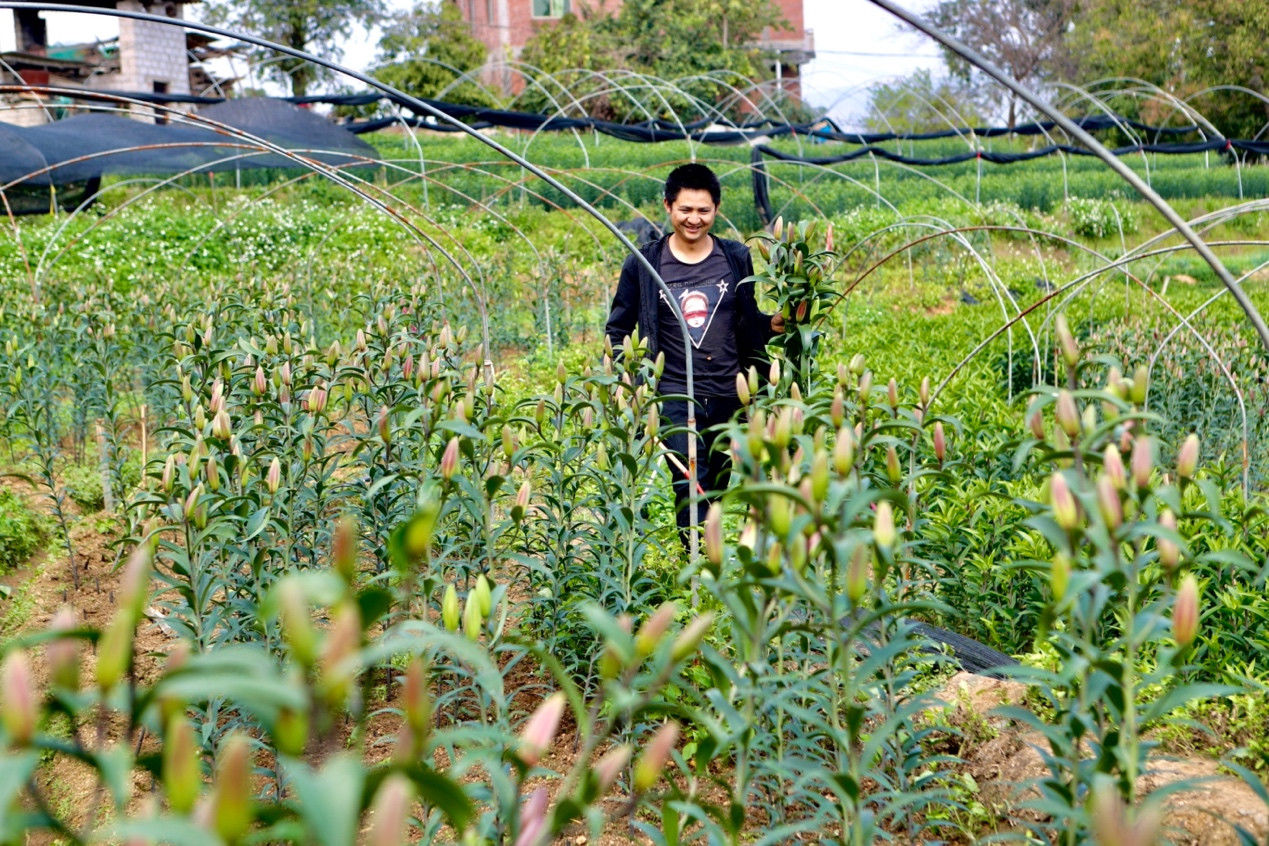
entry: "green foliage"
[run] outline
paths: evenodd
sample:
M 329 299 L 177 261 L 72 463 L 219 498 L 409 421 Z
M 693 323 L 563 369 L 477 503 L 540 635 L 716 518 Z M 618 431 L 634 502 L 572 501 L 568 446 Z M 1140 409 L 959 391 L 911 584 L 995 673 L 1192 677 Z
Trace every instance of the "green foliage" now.
M 22 566 L 41 546 L 47 536 L 47 528 L 36 512 L 31 509 L 22 498 L 6 488 L 0 490 L 0 573 Z
M 465 23 L 457 3 L 443 2 L 419 6 L 395 15 L 384 26 L 379 45 L 378 64 L 368 71 L 378 80 L 414 96 L 492 107 L 495 103 L 487 89 L 474 79 L 474 74 L 485 61 L 487 51 L 484 44 L 472 36 L 470 26 Z
M 305 0 L 232 2 L 218 0 L 209 4 L 206 13 L 208 22 L 225 25 L 310 54 L 337 59 L 342 55 L 342 44 L 353 33 L 355 24 L 371 26 L 381 20 L 385 12 L 384 0 Z M 288 86 L 294 96 L 305 96 L 312 84 L 328 78 L 331 72 L 306 60 L 278 54 L 270 49 L 254 48 L 249 53 L 262 63 L 270 77 Z
M 1079 236 L 1094 239 L 1101 239 L 1135 233 L 1138 227 L 1138 221 L 1130 208 L 1118 205 L 1111 201 L 1092 198 L 1073 197 L 1066 202 L 1065 209 L 1073 233 Z

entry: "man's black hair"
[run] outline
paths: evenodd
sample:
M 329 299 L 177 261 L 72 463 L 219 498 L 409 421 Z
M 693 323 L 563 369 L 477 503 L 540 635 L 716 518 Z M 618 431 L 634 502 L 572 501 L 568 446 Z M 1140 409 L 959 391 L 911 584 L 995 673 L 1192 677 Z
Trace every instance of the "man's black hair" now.
M 715 173 L 707 166 L 697 163 L 688 163 L 675 168 L 666 179 L 664 195 L 666 202 L 673 203 L 683 189 L 708 191 L 715 206 L 719 205 L 721 197 L 721 186 Z

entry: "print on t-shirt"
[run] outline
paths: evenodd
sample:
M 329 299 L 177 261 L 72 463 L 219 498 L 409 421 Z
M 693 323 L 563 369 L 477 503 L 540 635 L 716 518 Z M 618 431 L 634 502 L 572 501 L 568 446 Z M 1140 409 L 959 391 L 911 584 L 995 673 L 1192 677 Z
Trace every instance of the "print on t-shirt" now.
M 718 310 L 718 306 L 727 292 L 730 283 L 725 279 L 721 279 L 716 283 L 700 286 L 687 286 L 677 294 L 679 308 L 687 325 L 693 346 L 699 349 L 707 334 Z M 660 296 L 663 301 L 667 298 L 663 291 Z

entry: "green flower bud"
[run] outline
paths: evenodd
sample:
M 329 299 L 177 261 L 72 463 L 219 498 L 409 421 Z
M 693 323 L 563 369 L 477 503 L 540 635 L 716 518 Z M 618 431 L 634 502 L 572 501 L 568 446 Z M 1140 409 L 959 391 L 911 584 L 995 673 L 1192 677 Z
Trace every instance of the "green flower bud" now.
M 162 781 L 166 797 L 172 810 L 179 814 L 188 814 L 193 808 L 202 788 L 202 776 L 197 745 L 193 727 L 184 716 L 176 716 L 169 720 L 161 749 L 162 757 Z
M 451 632 L 458 630 L 460 619 L 460 608 L 458 595 L 454 584 L 447 584 L 442 598 L 442 622 L 444 627 Z

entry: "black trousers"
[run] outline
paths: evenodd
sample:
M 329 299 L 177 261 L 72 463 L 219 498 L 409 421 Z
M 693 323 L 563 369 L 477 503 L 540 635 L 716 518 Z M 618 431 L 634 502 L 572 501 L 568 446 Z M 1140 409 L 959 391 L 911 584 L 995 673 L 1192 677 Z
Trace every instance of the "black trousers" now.
M 742 407 L 738 397 L 705 397 L 696 397 L 697 463 L 696 479 L 705 493 L 698 501 L 696 525 L 702 525 L 710 503 L 729 485 L 732 463 L 729 441 L 714 427 L 728 422 Z M 683 472 L 687 466 L 688 434 L 686 430 L 689 403 L 681 401 L 668 401 L 663 404 L 662 414 L 669 424 L 664 441 L 669 453 L 667 460 L 672 478 L 677 527 L 685 550 L 689 548 L 689 528 L 691 524 L 690 501 L 691 482 Z

